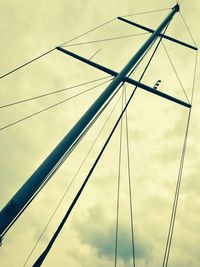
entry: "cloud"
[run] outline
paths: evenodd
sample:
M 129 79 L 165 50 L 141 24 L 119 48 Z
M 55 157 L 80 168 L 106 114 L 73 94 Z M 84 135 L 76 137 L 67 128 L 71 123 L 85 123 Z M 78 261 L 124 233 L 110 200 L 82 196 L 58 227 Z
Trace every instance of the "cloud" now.
M 133 102 L 129 108 L 129 116 L 131 167 L 134 184 L 133 190 L 135 218 L 135 239 L 137 260 L 140 267 L 160 267 L 165 244 L 178 166 L 186 117 L 186 112 L 166 100 L 138 90 Z M 76 1 L 63 0 L 27 1 L 8 0 L 2 1 L 0 10 L 1 20 L 0 26 L 1 36 L 0 52 L 1 58 L 1 74 L 6 72 L 62 42 L 70 39 L 116 16 L 173 6 L 175 1 L 136 1 L 128 0 Z M 116 133 L 82 196 L 69 224 L 63 230 L 47 260 L 46 266 L 95 267 L 113 267 L 115 232 L 115 201 L 119 140 Z M 13 195 L 73 125 L 101 91 L 102 87 L 95 94 L 91 93 L 74 101 L 20 124 L 1 133 L 0 143 L 1 157 L 0 197 L 1 207 Z M 8 232 L 0 252 L 2 266 L 15 267 L 23 263 L 25 257 L 33 246 L 74 173 L 102 125 L 102 119 L 91 132 L 78 149 L 62 167 Z M 199 119 L 200 113 L 199 103 L 200 95 L 197 90 L 195 97 L 184 175 L 170 260 L 171 266 L 199 267 L 199 237 L 198 233 L 200 224 L 198 213 L 199 208 L 199 166 L 200 152 L 199 137 L 200 123 Z M 105 75 L 55 51 L 39 61 L 1 80 L 1 100 L 2 104 L 72 85 L 104 76 Z M 82 47 L 78 46 L 73 51 L 88 57 L 102 47 L 101 51 L 94 60 L 116 70 L 120 70 L 147 37 L 143 36 L 136 39 L 123 39 L 108 43 L 97 43 Z M 144 81 L 151 86 L 158 78 L 162 78 L 160 89 L 182 97 L 163 50 L 159 50 L 157 57 Z M 124 201 L 121 206 L 119 237 L 119 266 L 127 267 L 131 260 L 131 244 L 130 223 L 128 219 L 128 202 Z M 64 98 L 66 93 L 49 98 L 1 111 L 1 125 L 28 114 Z M 166 43 L 188 93 L 193 67 L 189 62 L 186 49 L 180 49 L 179 45 Z M 136 33 L 137 29 L 116 20 L 111 24 L 79 40 L 84 41 Z M 198 44 L 200 43 L 199 30 L 197 26 L 200 3 L 196 0 L 191 3 L 183 0 L 182 12 L 189 25 Z M 78 186 L 74 186 L 46 233 L 34 255 L 32 261 L 44 248 L 64 213 Z M 168 11 L 131 17 L 129 18 L 155 28 Z M 187 33 L 180 21 L 173 20 L 168 32 L 174 37 L 184 39 Z M 88 162 L 92 162 L 103 142 L 102 138 Z M 84 178 L 90 166 L 87 162 L 83 172 L 80 176 Z M 127 184 L 122 194 L 122 201 L 127 197 Z M 107 132 L 105 130 L 103 137 L 108 133 L 112 124 L 109 120 Z M 199 85 L 199 69 L 197 79 L 197 89 Z M 133 87 L 129 87 L 129 93 Z M 188 42 L 192 42 L 188 37 Z
M 80 221 L 75 223 L 74 230 L 78 232 L 80 240 L 84 243 L 90 245 L 92 249 L 95 249 L 100 257 L 107 257 L 111 260 L 114 259 L 115 243 L 115 222 L 107 217 L 103 207 L 99 205 L 96 205 L 89 209 L 87 214 Z M 128 224 L 124 220 L 120 218 L 119 228 L 118 245 L 118 258 L 123 261 L 127 263 L 132 260 L 132 251 L 131 234 L 130 223 Z M 152 242 L 142 232 L 137 229 L 136 233 L 136 257 L 138 261 L 143 260 L 151 257 L 151 253 L 153 249 Z

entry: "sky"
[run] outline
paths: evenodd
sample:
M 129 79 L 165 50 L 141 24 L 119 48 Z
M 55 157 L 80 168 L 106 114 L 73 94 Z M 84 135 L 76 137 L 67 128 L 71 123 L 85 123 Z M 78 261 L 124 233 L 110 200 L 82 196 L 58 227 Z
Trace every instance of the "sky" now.
M 2 208 L 47 156 L 106 87 L 107 75 L 55 50 L 46 56 L 0 80 L 1 86 L 0 106 L 101 78 L 105 79 L 35 100 L 0 109 L 0 128 L 99 84 L 103 85 L 31 118 L 0 131 L 1 170 L 0 181 L 0 208 Z M 12 0 L 0 1 L 0 31 L 1 35 L 0 52 L 0 76 L 28 61 L 104 23 L 113 19 L 110 23 L 68 44 L 66 48 L 87 58 L 94 56 L 92 60 L 119 72 L 147 38 L 147 34 L 123 39 L 82 45 L 76 44 L 90 41 L 142 33 L 144 32 L 114 18 L 154 10 L 170 8 L 177 2 L 173 0 L 158 1 L 132 0 L 73 1 L 65 0 L 23 1 Z M 128 121 L 133 204 L 136 266 L 160 267 L 162 263 L 182 150 L 188 114 L 188 109 L 152 94 L 138 89 L 128 109 Z M 56 266 L 89 267 L 114 266 L 117 189 L 119 163 L 120 127 L 118 127 L 81 197 L 43 265 L 50 267 Z M 98 154 L 120 113 L 122 104 L 121 90 L 95 123 L 79 145 L 7 233 L 4 238 L 0 253 L 1 267 L 9 267 L 24 266 L 29 255 L 93 143 L 98 138 L 76 178 L 25 266 L 31 266 L 45 248 Z M 168 267 L 198 267 L 200 260 L 199 250 L 200 238 L 199 234 L 200 222 L 198 211 L 200 207 L 199 187 L 200 146 L 199 142 L 200 120 L 199 68 L 198 66 L 190 127 L 177 214 Z M 126 119 L 122 119 L 122 142 L 118 248 L 117 267 L 132 266 L 131 238 L 126 137 Z M 142 82 L 152 87 L 160 79 L 159 90 L 186 101 L 184 93 L 167 56 L 163 45 L 161 44 Z M 163 41 L 172 60 L 182 85 L 190 100 L 192 92 L 195 52 L 168 41 Z M 181 11 L 190 29 L 198 48 L 200 43 L 198 24 L 199 20 L 200 4 L 197 0 L 192 1 L 182 0 Z M 156 29 L 170 10 L 165 10 L 156 13 L 133 15 L 126 18 Z M 177 14 L 167 30 L 167 34 L 183 41 L 194 44 L 179 14 Z M 149 53 L 133 75 L 133 79 L 138 79 L 149 58 Z M 133 88 L 129 85 L 126 90 L 128 98 Z

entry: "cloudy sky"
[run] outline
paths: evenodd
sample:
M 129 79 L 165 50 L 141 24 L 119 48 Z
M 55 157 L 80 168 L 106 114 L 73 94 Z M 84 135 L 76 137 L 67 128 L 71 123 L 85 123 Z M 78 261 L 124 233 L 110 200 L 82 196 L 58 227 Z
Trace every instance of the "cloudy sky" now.
M 128 114 L 131 167 L 134 218 L 136 266 L 160 267 L 162 263 L 182 148 L 188 113 L 187 109 L 152 94 L 138 90 L 129 107 Z M 29 60 L 103 23 L 119 16 L 172 7 L 176 0 L 161 1 L 129 0 L 76 1 L 62 0 L 27 1 L 11 0 L 4 1 L 0 0 L 0 31 L 1 35 L 0 50 L 0 76 Z M 70 97 L 94 86 L 101 85 L 95 89 L 27 120 L 0 131 L 1 168 L 0 185 L 0 207 L 3 208 L 6 203 L 35 170 L 106 86 L 104 82 L 110 79 L 105 79 L 43 98 L 0 109 L 0 128 Z M 87 267 L 114 266 L 115 232 L 120 126 L 116 132 L 92 176 L 77 205 L 43 265 L 50 267 L 56 266 Z M 0 249 L 1 266 L 6 267 L 23 266 L 27 258 L 82 162 L 113 109 L 111 116 L 78 175 L 26 265 L 31 266 L 45 247 L 70 204 L 117 118 L 121 109 L 120 91 L 115 98 L 72 154 L 28 208 L 7 233 Z M 200 114 L 199 74 L 198 69 L 186 158 L 175 227 L 169 262 L 170 267 L 198 267 L 200 260 L 200 238 L 199 234 L 200 220 L 198 213 L 200 206 L 199 190 L 200 186 L 199 180 L 200 152 L 199 136 L 200 126 L 199 118 Z M 28 66 L 0 80 L 1 86 L 0 106 L 108 76 L 57 51 L 53 52 Z M 142 31 L 115 19 L 110 23 L 99 29 L 72 42 L 73 46 L 66 48 L 87 58 L 91 57 L 98 51 L 93 60 L 117 71 L 121 69 L 149 36 L 143 35 L 113 41 L 101 42 L 84 45 L 74 45 L 80 43 L 107 38 L 144 33 Z M 125 121 L 123 121 L 122 156 L 119 225 L 118 266 L 132 266 L 131 251 L 131 237 L 125 129 Z M 161 79 L 160 90 L 186 101 L 184 94 L 163 47 L 161 45 L 143 81 L 149 86 L 153 86 L 157 80 Z M 195 52 L 166 41 L 164 43 L 189 98 L 192 92 Z M 182 13 L 189 26 L 198 47 L 200 42 L 198 25 L 199 21 L 200 4 L 198 0 L 191 1 L 183 0 L 181 8 Z M 169 35 L 193 44 L 179 13 L 173 20 L 168 30 Z M 168 10 L 157 13 L 131 16 L 128 19 L 156 28 L 169 11 Z M 133 76 L 137 80 L 148 59 L 148 55 L 144 62 Z M 132 87 L 128 86 L 126 95 L 130 95 Z

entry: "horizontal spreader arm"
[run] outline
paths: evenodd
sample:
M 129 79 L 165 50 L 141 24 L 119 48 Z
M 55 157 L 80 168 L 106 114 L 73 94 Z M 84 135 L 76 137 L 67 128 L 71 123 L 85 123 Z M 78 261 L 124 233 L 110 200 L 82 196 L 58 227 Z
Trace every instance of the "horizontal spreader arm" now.
M 146 85 L 132 79 L 128 77 L 125 77 L 124 80 L 125 81 L 131 84 L 149 92 L 157 95 L 167 99 L 183 106 L 188 107 L 186 108 L 191 108 L 191 106 L 190 104 L 178 99 L 173 97 L 158 90 L 150 87 Z M 102 71 L 106 73 L 115 77 L 118 75 L 118 72 L 112 70 L 99 64 L 87 59 L 80 56 L 61 47 L 57 47 L 56 49 L 62 52 L 79 60 Z
M 167 35 L 160 33 L 159 36 L 163 38 L 179 44 L 186 47 L 190 48 L 194 50 L 198 50 L 198 48 L 184 42 L 176 39 Z M 148 32 L 153 33 L 154 31 L 154 30 L 145 26 L 139 24 L 132 21 L 130 21 L 122 17 L 118 17 L 118 19 L 129 24 L 141 29 L 142 29 Z

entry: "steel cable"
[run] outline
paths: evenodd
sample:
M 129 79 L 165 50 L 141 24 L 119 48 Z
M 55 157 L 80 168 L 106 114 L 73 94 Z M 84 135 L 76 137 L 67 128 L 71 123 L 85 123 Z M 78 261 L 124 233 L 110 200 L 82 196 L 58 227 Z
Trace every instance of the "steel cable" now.
M 86 93 L 102 85 L 107 83 L 113 79 L 113 78 L 109 80 L 98 85 L 94 86 L 93 87 L 83 91 L 79 93 L 67 98 L 52 105 L 47 107 L 47 108 L 42 109 L 29 115 L 15 121 L 4 126 L 0 128 L 0 131 L 4 130 L 12 126 L 20 123 L 37 115 L 47 111 L 53 108 L 70 100 Z
M 34 246 L 28 255 L 28 256 L 23 266 L 24 267 L 25 267 L 30 258 L 35 250 L 37 246 L 44 234 L 48 227 L 55 215 L 58 209 L 62 203 L 67 194 L 71 187 L 78 175 L 82 167 L 86 161 L 93 148 L 95 145 L 101 134 L 108 122 L 115 109 L 121 98 L 121 96 L 120 96 L 110 113 L 99 132 L 92 144 L 89 150 L 81 163 L 81 164 L 73 177 L 67 188 L 61 198 L 53 212 L 44 228 L 41 233 Z M 65 158 L 63 161 L 64 162 Z

